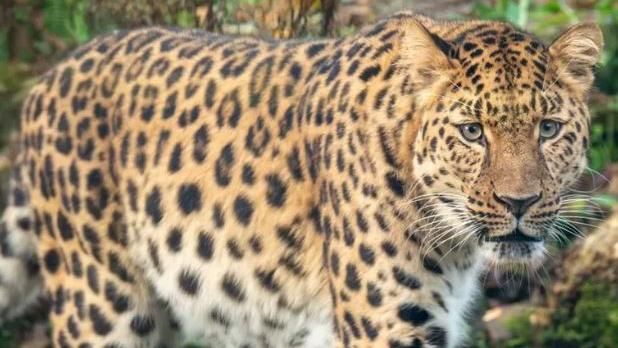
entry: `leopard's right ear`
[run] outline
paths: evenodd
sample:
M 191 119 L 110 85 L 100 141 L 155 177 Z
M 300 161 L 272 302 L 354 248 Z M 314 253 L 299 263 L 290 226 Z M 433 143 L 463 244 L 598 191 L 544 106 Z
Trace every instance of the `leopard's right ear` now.
M 403 73 L 409 74 L 414 88 L 414 93 L 424 100 L 440 90 L 440 88 L 450 81 L 456 72 L 457 62 L 449 58 L 450 45 L 436 34 L 432 33 L 423 25 L 419 19 L 413 18 L 402 20 L 402 31 L 399 54 L 400 58 L 398 64 Z
M 603 48 L 603 34 L 599 26 L 593 23 L 584 23 L 574 25 L 568 29 L 553 42 L 549 47 L 551 67 L 557 78 L 563 81 L 577 93 L 581 96 L 586 96 L 592 85 L 594 79 L 593 68 L 599 62 Z

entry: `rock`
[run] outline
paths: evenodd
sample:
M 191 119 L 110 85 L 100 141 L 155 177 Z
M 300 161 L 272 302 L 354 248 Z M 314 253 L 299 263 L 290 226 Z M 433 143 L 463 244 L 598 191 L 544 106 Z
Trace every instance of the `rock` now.
M 492 347 L 500 347 L 505 342 L 512 338 L 507 326 L 510 320 L 514 318 L 519 318 L 528 315 L 532 312 L 534 307 L 530 304 L 525 302 L 516 304 L 499 306 L 486 311 L 482 318 L 485 333 L 488 340 Z
M 47 325 L 43 323 L 39 323 L 32 327 L 31 331 L 27 333 L 21 341 L 20 348 L 41 348 L 50 347 L 51 343 L 50 339 L 47 333 L 49 329 Z
M 616 206 L 608 219 L 584 239 L 579 241 L 566 253 L 562 259 L 552 271 L 554 281 L 547 299 L 550 308 L 557 308 L 566 300 L 577 299 L 579 287 L 584 283 L 590 281 L 613 284 L 618 288 L 618 206 Z

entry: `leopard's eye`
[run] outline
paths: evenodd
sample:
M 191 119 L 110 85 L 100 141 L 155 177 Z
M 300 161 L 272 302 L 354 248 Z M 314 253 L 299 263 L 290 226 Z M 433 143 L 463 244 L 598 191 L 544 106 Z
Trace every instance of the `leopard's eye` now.
M 561 126 L 562 125 L 558 122 L 553 120 L 543 120 L 540 124 L 540 135 L 541 139 L 545 140 L 553 138 L 559 133 Z
M 482 138 L 483 134 L 483 130 L 481 124 L 479 123 L 467 123 L 469 124 L 464 124 L 459 126 L 459 129 L 462 135 L 466 140 L 471 141 L 477 141 Z

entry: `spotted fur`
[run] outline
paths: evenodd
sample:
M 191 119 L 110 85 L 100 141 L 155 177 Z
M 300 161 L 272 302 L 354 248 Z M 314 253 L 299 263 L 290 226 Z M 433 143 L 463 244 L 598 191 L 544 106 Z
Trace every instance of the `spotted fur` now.
M 441 22 L 402 12 L 345 39 L 276 42 L 156 28 L 111 33 L 80 48 L 44 76 L 29 94 L 23 109 L 20 156 L 11 205 L 3 217 L 0 291 L 8 294 L 2 308 L 36 294 L 38 271 L 30 260 L 37 249 L 51 310 L 53 343 L 59 347 L 177 347 L 182 337 L 203 340 L 217 347 L 457 347 L 465 340 L 465 314 L 478 289 L 477 278 L 484 262 L 534 264 L 541 260 L 544 241 L 560 206 L 560 196 L 584 169 L 589 125 L 586 97 L 603 40 L 597 27 L 589 24 L 573 27 L 549 46 L 508 24 L 482 21 Z M 553 118 L 562 126 L 554 138 L 540 140 L 540 123 Z M 471 142 L 460 127 L 470 124 L 482 126 L 483 136 Z M 11 279 L 8 264 L 12 259 L 29 281 Z

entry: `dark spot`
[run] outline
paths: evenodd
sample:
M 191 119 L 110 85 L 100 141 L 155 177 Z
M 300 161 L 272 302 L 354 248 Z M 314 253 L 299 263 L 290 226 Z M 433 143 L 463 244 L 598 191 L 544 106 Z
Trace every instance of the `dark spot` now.
M 233 144 L 229 143 L 224 146 L 215 164 L 215 177 L 216 181 L 219 186 L 226 186 L 230 184 L 231 178 L 230 173 L 232 169 L 234 162 L 234 150 L 232 145 Z
M 361 319 L 361 323 L 364 330 L 367 336 L 370 340 L 374 340 L 378 335 L 378 330 L 375 324 L 368 318 L 363 316 Z
M 199 256 L 203 259 L 208 261 L 212 258 L 213 254 L 213 250 L 214 240 L 210 234 L 205 232 L 201 232 L 198 237 L 198 241 L 197 252 Z
M 213 309 L 210 313 L 210 318 L 216 323 L 226 328 L 230 326 L 230 319 L 226 317 L 222 311 L 218 309 Z
M 70 315 L 67 321 L 67 328 L 72 337 L 75 339 L 79 338 L 80 334 L 79 326 L 75 320 L 75 317 L 72 315 Z
M 110 333 L 112 329 L 112 325 L 110 321 L 104 316 L 100 308 L 96 305 L 89 305 L 89 316 L 91 321 L 93 325 L 93 329 L 98 336 L 104 336 Z
M 206 159 L 207 151 L 207 146 L 209 142 L 209 136 L 208 129 L 206 125 L 202 125 L 194 134 L 193 139 L 193 156 L 194 160 L 198 163 L 202 163 Z
M 234 209 L 235 215 L 238 221 L 243 225 L 248 225 L 251 219 L 254 209 L 252 203 L 246 197 L 241 195 L 236 198 L 234 202 Z
M 94 65 L 94 60 L 91 58 L 87 58 L 89 59 L 84 60 L 80 66 L 80 72 L 85 73 L 89 72 Z
M 314 57 L 316 55 L 323 50 L 326 46 L 325 44 L 321 43 L 316 43 L 318 44 L 313 44 L 307 48 L 306 53 L 307 57 L 310 58 Z
M 275 275 L 275 270 L 267 271 L 259 269 L 255 269 L 255 275 L 261 285 L 267 290 L 274 293 L 280 290 L 280 286 L 275 278 L 274 273 Z
M 277 227 L 277 235 L 280 241 L 282 241 L 288 248 L 297 249 L 301 249 L 303 242 L 302 237 L 296 235 L 292 229 L 288 227 Z
M 339 275 L 340 261 L 339 255 L 334 251 L 332 251 L 330 261 L 330 268 L 335 276 L 336 277 L 340 276 Z
M 358 326 L 352 315 L 349 311 L 345 311 L 344 314 L 344 319 L 350 329 L 350 330 L 354 336 L 354 337 L 359 338 L 361 337 L 360 331 Z
M 242 174 L 242 182 L 248 185 L 253 185 L 255 180 L 255 175 L 254 170 L 252 166 L 248 164 L 244 164 L 246 165 L 243 165 Z
M 106 300 L 112 304 L 112 307 L 116 313 L 120 314 L 124 312 L 128 309 L 129 305 L 129 298 L 119 292 L 115 284 L 111 281 L 107 281 L 105 287 L 104 292 Z
M 88 285 L 93 292 L 98 294 L 100 289 L 99 286 L 98 272 L 96 267 L 93 265 L 89 265 L 87 268 L 87 281 Z
M 374 65 L 376 66 L 369 67 L 363 70 L 360 75 L 360 79 L 366 82 L 376 76 L 380 73 L 381 69 L 379 65 Z
M 172 228 L 169 233 L 166 241 L 169 249 L 173 252 L 177 252 L 181 250 L 182 246 L 182 231 L 178 228 Z
M 258 254 L 262 252 L 263 248 L 262 242 L 260 237 L 256 235 L 253 235 L 249 240 L 249 244 L 254 253 Z
M 182 184 L 179 189 L 178 194 L 177 201 L 180 208 L 182 212 L 186 215 L 188 215 L 194 212 L 197 212 L 202 209 L 202 203 L 201 192 L 196 184 Z
M 300 79 L 302 73 L 302 69 L 301 65 L 296 62 L 294 62 L 291 66 L 289 71 L 294 80 L 296 80 Z
M 17 226 L 22 230 L 26 231 L 30 230 L 31 226 L 31 222 L 30 218 L 26 217 L 22 217 L 17 220 Z
M 470 51 L 479 46 L 473 43 L 467 42 L 463 44 L 463 49 L 466 51 Z
M 243 250 L 240 247 L 235 239 L 232 238 L 228 240 L 226 244 L 228 251 L 233 258 L 237 260 L 239 260 L 243 258 L 244 254 Z
M 51 249 L 46 252 L 46 253 L 43 258 L 44 262 L 46 268 L 49 273 L 56 273 L 59 268 L 60 264 L 60 256 L 56 249 Z
M 386 179 L 388 186 L 394 194 L 400 197 L 403 197 L 405 193 L 405 187 L 403 181 L 399 179 L 396 173 L 391 171 L 386 174 Z
M 245 296 L 244 291 L 241 286 L 239 280 L 230 273 L 226 273 L 223 278 L 221 286 L 226 295 L 232 299 L 238 302 L 242 302 L 245 300 Z
M 382 302 L 382 294 L 380 288 L 375 284 L 371 282 L 368 282 L 367 287 L 367 300 L 372 307 L 377 307 L 381 306 Z
M 303 171 L 301 162 L 300 157 L 300 153 L 298 147 L 294 147 L 288 155 L 287 160 L 288 167 L 291 174 L 293 178 L 297 181 L 303 181 Z
M 443 271 L 439 263 L 434 259 L 430 257 L 427 256 L 423 258 L 423 265 L 425 269 L 433 273 L 437 274 L 441 274 L 444 272 Z
M 373 249 L 367 245 L 363 243 L 360 243 L 359 248 L 359 253 L 362 261 L 367 264 L 372 266 L 375 262 L 375 253 Z
M 282 207 L 286 200 L 286 191 L 287 189 L 285 184 L 277 174 L 272 174 L 267 176 L 266 175 L 267 188 L 267 192 L 266 196 L 269 204 L 275 207 Z
M 392 242 L 388 241 L 384 241 L 381 245 L 382 249 L 387 256 L 392 257 L 396 256 L 397 252 L 397 248 Z
M 393 275 L 395 280 L 400 284 L 410 289 L 419 289 L 422 284 L 418 278 L 396 266 L 393 269 Z
M 58 212 L 57 217 L 57 227 L 61 236 L 64 241 L 67 241 L 73 239 L 74 235 L 74 231 L 73 227 L 68 220 L 65 215 L 60 212 Z
M 466 71 L 466 76 L 470 78 L 471 77 L 475 75 L 476 73 L 477 67 L 478 69 L 478 64 L 472 64 Z
M 214 223 L 217 228 L 220 228 L 224 226 L 225 222 L 223 209 L 219 203 L 215 203 L 214 207 L 213 208 L 213 214 L 212 218 Z
M 148 194 L 146 201 L 146 211 L 147 215 L 151 218 L 154 224 L 158 224 L 162 219 L 162 212 L 160 204 L 161 204 L 161 195 L 157 186 Z
M 59 94 L 60 92 L 60 97 L 65 98 L 68 94 L 70 90 L 72 85 L 73 75 L 73 70 L 71 67 L 67 67 L 63 71 L 59 80 L 60 87 Z
M 355 265 L 348 263 L 346 267 L 346 277 L 345 282 L 348 288 L 356 291 L 360 289 L 360 280 L 359 276 L 358 271 Z
M 183 73 L 183 67 L 175 67 L 170 73 L 167 78 L 166 83 L 168 89 L 180 79 Z
M 176 103 L 178 92 L 174 92 L 167 96 L 163 107 L 162 114 L 162 118 L 164 119 L 168 119 L 175 115 L 177 101 Z
M 86 182 L 87 184 L 87 188 L 88 190 L 92 190 L 97 188 L 101 186 L 103 182 L 101 171 L 97 169 L 93 169 L 88 173 Z
M 428 326 L 426 338 L 428 343 L 440 348 L 448 346 L 447 345 L 446 331 L 442 328 L 437 326 L 430 326 L 429 328 Z
M 209 80 L 209 81 L 206 87 L 205 96 L 205 103 L 206 107 L 211 108 L 214 106 L 217 86 L 214 80 Z
M 128 270 L 122 262 L 119 255 L 115 252 L 111 251 L 108 254 L 108 266 L 110 271 L 114 274 L 121 280 L 125 282 L 129 283 L 133 282 L 133 278 L 131 274 L 130 274 Z
M 432 319 L 432 315 L 428 311 L 423 308 L 411 303 L 405 303 L 400 305 L 398 311 L 398 317 L 402 320 L 410 323 L 414 326 L 420 326 L 424 324 L 429 320 Z
M 358 228 L 363 232 L 368 232 L 369 228 L 368 222 L 360 210 L 357 210 L 356 215 L 356 220 Z
M 75 251 L 71 253 L 71 266 L 73 275 L 77 277 L 81 277 L 83 273 L 82 266 L 82 265 L 79 254 Z
M 130 323 L 130 327 L 133 332 L 137 335 L 141 337 L 145 336 L 152 332 L 155 328 L 155 319 L 151 316 L 141 315 L 137 315 L 132 318 Z
M 198 276 L 195 272 L 185 269 L 180 272 L 178 280 L 180 288 L 184 291 L 183 292 L 189 295 L 196 295 L 199 290 L 200 286 L 200 281 Z
M 182 163 L 181 159 L 182 155 L 182 148 L 181 146 L 178 142 L 174 147 L 174 148 L 171 154 L 168 169 L 170 173 L 175 173 L 179 171 L 181 169 Z

